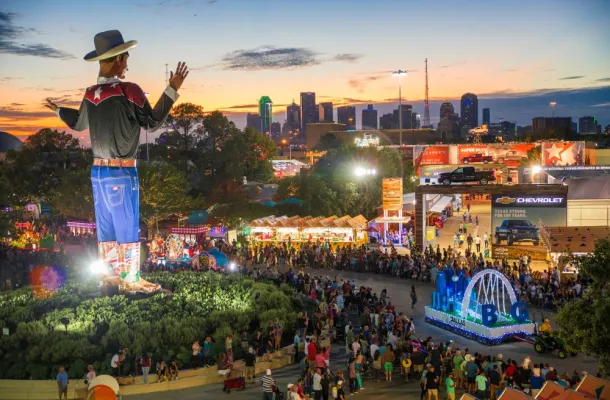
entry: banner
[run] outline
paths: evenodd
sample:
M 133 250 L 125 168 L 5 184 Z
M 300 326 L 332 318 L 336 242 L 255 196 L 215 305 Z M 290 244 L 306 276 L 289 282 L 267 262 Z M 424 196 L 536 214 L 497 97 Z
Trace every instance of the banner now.
M 524 195 L 510 196 L 498 194 L 492 194 L 492 213 L 493 257 L 517 258 L 518 254 L 531 256 L 535 259 L 546 258 L 547 249 L 541 241 L 539 222 L 541 222 L 546 226 L 567 226 L 567 195 Z M 542 253 L 543 255 L 534 257 L 532 253 Z
M 414 150 L 413 163 L 416 169 L 416 174 L 420 175 L 419 174 L 421 166 L 426 165 L 440 165 L 449 164 L 449 146 L 414 146 Z
M 398 211 L 402 210 L 403 190 L 403 183 L 402 178 L 384 178 L 382 181 L 382 203 L 384 211 Z
M 526 161 L 528 156 L 528 151 L 537 146 L 535 143 L 517 143 L 515 144 L 493 144 L 489 146 L 488 154 L 493 157 L 495 163 L 503 163 L 509 168 L 516 168 L 520 166 L 521 161 Z
M 522 160 L 527 160 L 528 151 L 538 145 L 531 143 L 517 143 L 515 144 L 486 144 L 458 145 L 457 159 L 457 163 L 466 163 L 467 160 L 469 164 L 490 163 L 504 164 L 509 168 L 518 168 Z
M 488 152 L 489 144 L 472 144 L 470 145 L 457 145 L 458 150 L 457 155 L 457 162 L 458 164 L 462 163 L 464 158 L 472 157 L 477 154 L 480 154 L 484 156 L 488 156 Z
M 544 142 L 542 145 L 542 163 L 546 166 L 580 166 L 585 165 L 585 142 Z

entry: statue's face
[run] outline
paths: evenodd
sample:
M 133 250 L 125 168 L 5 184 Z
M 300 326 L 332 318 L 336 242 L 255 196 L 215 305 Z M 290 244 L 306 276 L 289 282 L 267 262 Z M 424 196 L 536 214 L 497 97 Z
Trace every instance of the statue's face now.
M 120 79 L 125 79 L 126 72 L 128 71 L 128 63 L 129 53 L 125 53 L 121 58 L 120 56 L 118 63 L 119 63 L 118 70 L 118 75 Z

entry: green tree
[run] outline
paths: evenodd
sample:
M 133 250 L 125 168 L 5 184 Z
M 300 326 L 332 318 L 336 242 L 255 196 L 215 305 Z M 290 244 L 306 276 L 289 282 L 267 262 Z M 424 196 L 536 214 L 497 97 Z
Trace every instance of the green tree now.
M 13 200 L 22 203 L 48 200 L 52 189 L 60 186 L 67 171 L 84 167 L 90 165 L 91 155 L 90 151 L 81 149 L 78 140 L 71 135 L 64 132 L 45 128 L 28 137 L 21 149 L 16 151 L 9 151 L 2 167 L 2 174 L 13 195 Z
M 204 112 L 202 106 L 191 103 L 182 103 L 172 108 L 170 115 L 166 121 L 165 125 L 173 130 L 176 134 L 165 135 L 169 138 L 174 139 L 174 145 L 178 148 L 185 154 L 193 147 L 201 137 L 203 133 L 202 125 L 204 118 Z
M 559 311 L 555 319 L 560 329 L 560 336 L 564 339 L 569 350 L 595 356 L 598 360 L 600 372 L 605 376 L 610 375 L 610 331 L 607 327 L 610 327 L 610 240 L 604 239 L 597 242 L 593 253 L 583 256 L 573 257 L 573 262 L 579 269 L 579 275 L 588 277 L 591 283 L 589 288 L 585 290 L 581 298 L 567 302 Z
M 542 162 L 542 152 L 541 147 L 542 146 L 538 145 L 527 151 L 527 157 L 521 160 L 520 162 L 520 166 L 535 165 L 540 165 Z
M 333 149 L 338 149 L 343 147 L 343 143 L 332 133 L 328 133 L 320 138 L 319 143 L 314 146 L 314 150 L 321 151 L 327 151 Z
M 232 134 L 225 142 L 222 150 L 224 168 L 227 179 L 233 179 L 241 183 L 242 176 L 246 176 L 248 180 L 266 181 L 272 178 L 273 174 L 273 168 L 271 162 L 272 158 L 276 156 L 278 151 L 277 147 L 273 141 L 268 137 L 251 128 L 247 128 L 242 132 L 238 131 Z
M 92 221 L 94 216 L 93 197 L 90 176 L 90 168 L 78 168 L 80 169 L 70 170 L 65 173 L 62 180 L 62 184 L 52 189 L 50 193 L 49 198 L 52 210 L 66 217 L 85 219 Z
M 311 171 L 301 173 L 298 177 L 283 179 L 279 182 L 278 192 L 276 199 L 281 200 L 287 197 L 296 197 L 304 201 L 303 212 L 308 215 L 320 216 L 343 215 L 348 214 L 353 216 L 361 214 L 368 218 L 377 217 L 377 209 L 381 204 L 381 180 L 386 177 L 401 177 L 403 168 L 400 154 L 395 149 L 385 149 L 348 147 L 328 151 L 314 166 Z M 376 175 L 359 177 L 353 173 L 357 167 L 376 169 Z
M 187 188 L 187 180 L 185 174 L 177 169 L 174 165 L 167 163 L 155 162 L 138 164 L 138 169 L 140 185 L 140 215 L 142 219 L 146 224 L 149 230 L 149 236 L 159 222 L 173 215 L 178 214 L 185 215 L 193 211 L 197 206 L 197 202 L 186 194 Z
M 418 179 L 414 165 L 412 160 L 403 160 L 403 193 L 411 193 L 415 191 L 415 189 L 418 185 Z
M 237 126 L 219 111 L 214 111 L 207 115 L 203 118 L 204 135 L 203 139 L 199 142 L 199 147 L 203 150 L 204 164 L 206 171 L 206 176 L 209 173 L 213 180 L 218 174 L 222 176 L 221 153 L 225 144 L 232 136 L 241 133 Z

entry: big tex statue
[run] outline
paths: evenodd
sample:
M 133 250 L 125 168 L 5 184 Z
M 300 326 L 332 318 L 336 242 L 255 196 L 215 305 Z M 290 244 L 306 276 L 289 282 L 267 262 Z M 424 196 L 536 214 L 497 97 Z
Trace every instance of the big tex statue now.
M 102 260 L 111 265 L 117 273 L 122 290 L 152 292 L 159 290 L 159 286 L 145 281 L 140 276 L 139 207 L 139 184 L 136 161 L 140 140 L 140 128 L 154 130 L 164 122 L 178 96 L 177 92 L 188 75 L 186 63 L 178 63 L 176 71 L 170 75 L 169 84 L 153 108 L 149 103 L 145 93 L 136 83 L 124 82 L 130 50 L 137 46 L 136 40 L 125 42 L 119 30 L 112 30 L 97 34 L 94 39 L 95 50 L 85 55 L 84 59 L 91 62 L 99 61 L 99 72 L 96 84 L 87 88 L 79 110 L 59 106 L 48 99 L 46 106 L 56 112 L 69 128 L 78 131 L 89 129 L 94 159 L 91 174 L 99 253 Z

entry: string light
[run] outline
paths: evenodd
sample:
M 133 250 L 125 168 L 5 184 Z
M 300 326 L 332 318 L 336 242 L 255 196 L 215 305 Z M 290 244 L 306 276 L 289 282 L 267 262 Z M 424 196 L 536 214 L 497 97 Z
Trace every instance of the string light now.
M 500 336 L 493 337 L 485 336 L 473 331 L 455 326 L 429 316 L 425 316 L 425 322 L 426 322 L 457 334 L 459 335 L 486 345 L 498 345 L 510 339 L 515 336 L 528 336 L 532 333 L 524 330 L 523 329 L 524 325 L 515 325 L 503 326 L 500 328 L 517 329 L 511 331 L 505 332 Z

